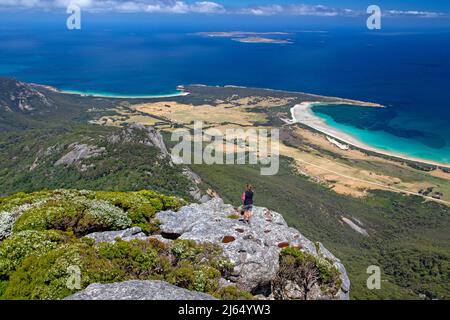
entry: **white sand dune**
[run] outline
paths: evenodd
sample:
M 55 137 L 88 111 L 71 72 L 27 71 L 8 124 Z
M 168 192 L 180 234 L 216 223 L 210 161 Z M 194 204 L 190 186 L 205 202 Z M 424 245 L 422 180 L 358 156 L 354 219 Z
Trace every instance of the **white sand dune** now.
M 450 168 L 448 164 L 441 163 L 424 159 L 411 157 L 398 153 L 388 151 L 372 147 L 364 143 L 352 136 L 327 124 L 325 120 L 315 115 L 311 109 L 315 105 L 324 104 L 320 102 L 305 102 L 296 105 L 290 109 L 292 121 L 294 123 L 301 123 L 340 141 L 353 146 L 359 148 L 381 154 L 416 162 Z

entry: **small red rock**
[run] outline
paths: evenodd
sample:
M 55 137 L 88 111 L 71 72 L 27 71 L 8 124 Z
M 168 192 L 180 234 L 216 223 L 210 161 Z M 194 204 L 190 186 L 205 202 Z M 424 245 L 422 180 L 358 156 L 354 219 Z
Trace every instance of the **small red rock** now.
M 229 243 L 235 241 L 236 239 L 235 237 L 228 235 L 226 236 L 224 236 L 222 240 L 222 243 Z
M 280 248 L 284 248 L 289 247 L 289 242 L 282 242 L 278 244 L 279 249 Z

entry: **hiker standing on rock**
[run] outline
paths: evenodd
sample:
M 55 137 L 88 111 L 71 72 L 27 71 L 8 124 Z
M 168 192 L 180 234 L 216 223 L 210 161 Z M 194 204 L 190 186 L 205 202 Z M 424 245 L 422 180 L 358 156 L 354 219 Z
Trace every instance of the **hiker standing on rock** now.
M 246 189 L 242 195 L 243 204 L 244 216 L 244 224 L 246 221 L 249 225 L 250 223 L 250 219 L 252 215 L 253 201 L 253 186 L 250 184 L 246 184 Z

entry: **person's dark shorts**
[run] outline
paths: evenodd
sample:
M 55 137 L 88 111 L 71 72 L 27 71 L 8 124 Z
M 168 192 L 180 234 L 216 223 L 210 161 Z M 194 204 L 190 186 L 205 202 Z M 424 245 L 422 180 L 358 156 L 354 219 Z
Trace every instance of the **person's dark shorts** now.
M 243 208 L 245 211 L 252 211 L 253 205 L 251 204 L 249 205 L 244 205 Z

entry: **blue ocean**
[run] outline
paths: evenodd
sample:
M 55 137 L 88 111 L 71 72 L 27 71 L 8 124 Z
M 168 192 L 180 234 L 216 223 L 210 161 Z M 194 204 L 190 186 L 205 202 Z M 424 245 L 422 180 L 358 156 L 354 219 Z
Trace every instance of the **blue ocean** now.
M 179 84 L 237 85 L 297 91 L 376 102 L 385 105 L 385 109 L 344 106 L 338 107 L 328 106 L 315 107 L 314 111 L 329 123 L 354 136 L 369 145 L 415 157 L 450 163 L 450 30 L 439 28 L 388 28 L 374 32 L 361 27 L 349 26 L 337 28 L 328 25 L 311 27 L 306 24 L 251 25 L 236 23 L 201 24 L 109 23 L 105 18 L 101 21 L 88 21 L 80 31 L 66 31 L 63 20 L 56 28 L 54 18 L 52 22 L 30 23 L 0 23 L 0 75 L 13 76 L 21 80 L 54 86 L 60 89 L 114 95 L 150 95 L 173 94 Z M 276 37 L 290 40 L 293 44 L 256 44 L 236 42 L 228 38 L 201 37 L 196 32 L 233 30 L 248 31 L 282 31 L 290 34 Z

